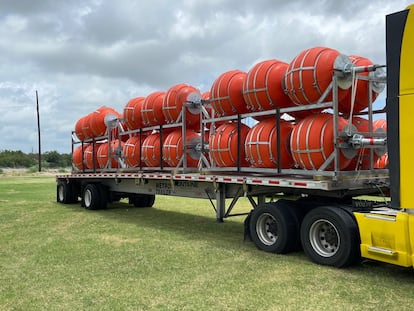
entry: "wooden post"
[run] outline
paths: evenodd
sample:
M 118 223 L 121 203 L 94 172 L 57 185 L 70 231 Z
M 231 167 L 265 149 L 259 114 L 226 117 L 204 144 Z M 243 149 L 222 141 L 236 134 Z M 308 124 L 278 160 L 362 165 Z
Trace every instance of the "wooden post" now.
M 40 123 L 39 106 L 38 96 L 38 92 L 36 89 L 36 99 L 37 117 L 38 137 L 38 171 L 41 172 L 41 144 L 40 127 Z

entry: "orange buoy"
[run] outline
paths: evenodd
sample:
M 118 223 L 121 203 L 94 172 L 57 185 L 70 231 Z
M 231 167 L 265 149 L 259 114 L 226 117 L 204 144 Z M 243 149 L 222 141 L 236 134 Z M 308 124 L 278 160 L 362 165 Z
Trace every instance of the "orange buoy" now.
M 125 123 L 127 127 L 129 130 L 133 130 L 138 129 L 143 127 L 143 125 L 141 113 L 143 103 L 145 99 L 145 97 L 138 97 L 130 99 L 124 108 L 123 116 L 124 116 Z
M 284 77 L 284 85 L 285 91 L 294 104 L 299 105 L 303 105 L 316 103 L 331 83 L 334 70 L 343 68 L 345 64 L 351 64 L 349 58 L 333 49 L 324 47 L 313 47 L 302 52 L 291 61 Z M 346 96 L 347 90 L 352 84 L 348 79 L 338 80 L 338 102 Z M 332 101 L 332 93 L 331 91 L 324 101 Z
M 388 168 L 389 163 L 388 154 L 389 153 L 385 153 L 384 155 L 378 158 L 374 165 L 374 168 L 381 169 Z
M 82 134 L 84 138 L 85 139 L 89 139 L 94 137 L 92 130 L 90 126 L 90 120 L 92 116 L 92 114 L 90 113 L 82 118 L 81 126 L 82 128 Z
M 201 97 L 200 91 L 194 87 L 187 84 L 177 84 L 168 89 L 164 97 L 162 105 L 162 111 L 164 116 L 167 123 L 174 123 L 178 120 L 179 116 L 182 111 L 184 103 L 191 100 L 192 97 L 197 97 L 199 100 Z M 199 110 L 186 109 L 186 127 L 194 129 L 198 129 L 200 125 L 200 117 Z
M 161 166 L 161 149 L 160 134 L 159 132 L 155 132 L 146 137 L 142 144 L 141 155 L 142 160 L 145 162 L 146 166 L 151 167 L 157 167 Z M 162 143 L 166 142 L 165 141 L 166 136 L 163 130 Z M 163 166 L 165 164 L 163 160 Z
M 273 59 L 257 63 L 247 74 L 247 76 L 243 85 L 243 97 L 249 111 L 254 111 L 271 110 L 271 109 L 288 107 L 293 105 L 289 97 L 285 93 L 282 84 L 284 76 L 289 64 Z
M 176 167 L 183 155 L 183 147 L 182 130 L 178 129 L 170 133 L 166 138 L 163 145 L 163 157 L 167 164 L 172 167 Z M 186 129 L 186 139 L 187 151 L 186 157 L 187 161 L 186 166 L 189 167 L 197 167 L 200 156 L 200 154 L 193 149 L 188 148 L 190 147 L 194 147 L 201 142 L 201 135 L 190 129 Z
M 121 119 L 121 115 L 114 109 L 109 107 L 103 106 L 102 106 L 90 114 L 90 124 L 89 122 L 90 129 L 93 135 L 92 137 L 97 137 L 102 136 L 105 134 L 108 124 L 117 119 Z
M 293 128 L 292 123 L 282 120 L 280 122 L 280 165 L 278 165 L 277 142 L 276 120 L 273 118 L 268 118 L 261 121 L 251 128 L 246 137 L 245 148 L 246 155 L 248 160 L 253 167 L 268 168 L 292 168 L 294 163 L 290 151 L 290 146 L 289 141 L 291 132 Z
M 205 107 L 208 113 L 208 117 L 211 118 L 218 118 L 219 116 L 210 105 L 205 106 Z M 210 102 L 210 92 L 208 91 L 203 93 L 202 94 L 202 100 L 205 100 L 206 102 Z M 218 127 L 221 125 L 226 123 L 228 121 L 214 121 L 214 125 L 216 129 Z M 205 123 L 206 131 L 211 128 L 212 124 L 212 122 L 207 122 Z M 208 140 L 209 139 L 205 140 L 208 141 Z
M 240 166 L 248 166 L 249 164 L 246 158 L 245 150 L 244 146 L 245 140 L 250 128 L 246 125 L 240 122 L 240 146 L 238 146 L 238 129 L 236 123 L 227 123 L 218 127 L 215 133 L 211 134 L 209 140 L 210 155 L 210 159 L 219 167 L 232 167 L 237 166 L 238 150 L 240 151 Z
M 385 119 L 377 119 L 373 121 L 373 126 L 374 130 L 380 129 L 384 129 L 382 130 L 387 131 L 387 120 Z
M 82 149 L 82 145 L 74 149 L 72 156 L 72 162 L 78 170 L 83 170 L 85 167 L 83 159 L 83 151 L 88 145 L 89 144 L 84 144 Z
M 87 117 L 85 116 L 84 116 L 79 119 L 78 120 L 75 125 L 75 133 L 78 139 L 81 141 L 85 140 L 86 138 L 84 134 L 82 129 L 84 120 Z
M 369 82 L 366 80 L 358 79 L 357 82 L 353 109 L 352 110 L 353 114 L 359 112 L 367 108 L 369 104 Z M 352 97 L 352 89 L 350 88 L 347 92 L 346 96 L 339 102 L 338 107 L 339 111 L 343 113 L 351 113 L 352 103 L 351 101 Z M 366 58 L 359 56 L 351 55 L 349 57 L 352 63 L 358 66 L 367 66 L 374 65 L 372 61 Z M 374 88 L 371 93 L 372 98 L 372 102 L 374 102 L 378 95 L 380 90 Z M 373 76 L 375 75 L 375 72 L 367 73 L 369 72 L 364 72 L 357 75 L 359 76 L 368 77 L 368 75 Z
M 120 154 L 121 154 L 124 144 L 122 141 L 120 144 L 118 140 L 114 140 L 109 143 L 108 142 L 102 143 L 102 144 L 98 149 L 97 155 L 98 163 L 100 168 L 118 168 L 119 166 L 117 159 L 116 161 L 116 156 Z
M 166 123 L 162 108 L 164 96 L 165 96 L 165 92 L 161 91 L 157 91 L 159 92 L 154 92 L 147 96 L 142 105 L 141 113 L 144 126 L 151 126 L 162 125 Z
M 295 162 L 298 166 L 306 170 L 318 170 L 334 151 L 334 138 L 333 115 L 326 113 L 321 113 L 323 114 L 311 115 L 302 120 L 297 123 L 292 132 L 290 140 L 290 146 L 292 155 Z M 349 164 L 351 160 L 346 157 L 340 149 L 339 154 L 339 166 L 341 170 L 345 169 Z M 347 124 L 346 120 L 339 116 L 338 121 L 338 128 L 340 132 Z M 327 167 L 328 170 L 332 170 L 334 166 L 333 161 Z
M 86 167 L 89 169 L 99 168 L 98 157 L 98 150 L 101 144 L 101 143 L 96 142 L 94 147 L 93 144 L 89 144 L 84 150 L 84 156 Z
M 131 134 L 125 134 L 125 132 L 129 130 L 129 129 L 123 119 L 122 115 L 120 115 L 120 121 L 116 127 L 111 129 L 111 135 L 112 139 L 116 139 L 120 137 L 121 141 L 126 142 L 131 136 Z
M 243 85 L 247 75 L 246 73 L 239 70 L 233 70 L 224 73 L 219 76 L 214 82 L 211 88 L 210 95 L 210 102 L 215 111 L 218 116 L 225 116 L 244 113 L 248 112 L 246 104 L 244 100 L 242 91 L 243 89 Z
M 123 154 L 124 160 L 127 166 L 130 167 L 134 167 L 145 166 L 145 163 L 142 161 L 141 163 L 141 146 L 146 136 L 142 136 L 140 140 L 140 136 L 131 136 L 125 143 L 123 150 Z
M 374 148 L 374 153 L 380 158 L 382 158 L 381 161 L 379 159 L 377 160 L 379 168 L 384 168 L 388 167 L 388 154 L 386 150 L 386 148 L 380 148 L 379 150 L 375 149 Z M 379 133 L 386 133 L 387 131 L 387 120 L 385 119 L 377 119 L 373 121 L 373 128 L 374 132 Z
M 356 157 L 352 158 L 350 163 L 347 168 L 349 170 L 366 170 L 370 168 L 370 148 L 360 148 L 358 151 Z M 352 117 L 352 123 L 357 128 L 358 132 L 365 133 L 369 133 L 369 122 L 367 119 L 360 117 Z M 374 151 L 373 156 L 373 163 L 377 162 L 378 157 Z M 373 126 L 373 132 L 375 129 Z

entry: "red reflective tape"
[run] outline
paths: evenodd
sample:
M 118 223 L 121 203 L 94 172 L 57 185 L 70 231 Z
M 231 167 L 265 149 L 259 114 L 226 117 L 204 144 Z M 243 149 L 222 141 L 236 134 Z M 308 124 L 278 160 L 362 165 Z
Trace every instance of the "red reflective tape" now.
M 295 181 L 294 186 L 301 186 L 306 187 L 307 185 L 307 183 L 303 182 L 296 182 Z
M 228 182 L 232 181 L 232 178 L 223 178 L 223 181 L 227 181 Z
M 202 180 L 206 180 L 206 177 L 202 176 L 199 176 L 198 179 Z
M 185 176 L 185 179 L 191 179 L 191 176 Z
M 237 179 L 237 182 L 243 182 L 245 180 L 243 179 L 239 179 L 241 178 Z
M 255 179 L 251 181 L 254 183 L 262 183 L 262 180 Z
M 279 185 L 281 183 L 279 181 L 271 180 L 269 180 L 269 184 Z
M 176 179 L 181 179 L 181 176 L 177 175 L 179 176 L 175 176 Z

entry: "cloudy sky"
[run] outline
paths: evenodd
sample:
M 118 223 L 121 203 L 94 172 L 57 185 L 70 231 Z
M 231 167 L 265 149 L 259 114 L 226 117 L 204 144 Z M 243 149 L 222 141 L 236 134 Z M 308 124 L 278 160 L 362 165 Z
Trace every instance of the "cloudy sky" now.
M 370 58 L 375 63 L 385 64 L 385 15 L 405 8 L 413 0 L 374 0 L 370 1 L 344 0 L 254 0 L 105 0 L 0 0 L 0 150 L 21 150 L 25 152 L 38 152 L 35 90 L 39 93 L 42 151 L 70 152 L 70 133 L 79 118 L 103 105 L 110 106 L 121 112 L 129 99 L 156 91 L 163 91 L 178 83 L 188 83 L 204 91 L 209 90 L 214 80 L 223 72 L 234 69 L 247 71 L 257 62 L 272 58 L 289 62 L 302 50 L 315 46 L 325 46 L 334 48 L 345 54 L 355 54 Z M 377 101 L 384 101 L 385 93 Z

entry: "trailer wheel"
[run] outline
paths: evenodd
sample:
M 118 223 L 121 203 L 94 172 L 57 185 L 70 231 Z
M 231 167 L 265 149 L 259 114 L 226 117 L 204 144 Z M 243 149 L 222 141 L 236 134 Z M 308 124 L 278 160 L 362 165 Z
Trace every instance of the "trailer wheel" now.
M 82 198 L 82 206 L 86 207 L 85 208 L 85 209 L 94 210 L 102 209 L 106 208 L 107 202 L 107 195 L 105 191 L 104 186 L 99 184 L 87 184 L 84 188 Z
M 139 208 L 152 207 L 155 201 L 155 195 L 139 194 L 134 194 L 129 197 L 129 204 L 133 204 L 134 206 Z
M 60 203 L 67 204 L 76 203 L 77 201 L 77 196 L 74 188 L 72 183 L 67 183 L 63 181 L 60 181 L 57 185 L 57 202 Z
M 265 203 L 261 205 L 252 212 L 250 222 L 250 236 L 252 240 L 258 248 L 267 252 L 280 253 L 287 253 L 295 249 L 298 243 L 299 237 L 299 226 L 294 214 L 291 212 L 289 204 L 285 201 L 281 202 Z
M 306 255 L 313 261 L 319 264 L 338 267 L 343 267 L 348 266 L 356 262 L 360 257 L 360 241 L 359 234 L 356 222 L 348 212 L 338 207 L 326 206 L 322 206 L 311 210 L 304 218 L 301 228 L 301 239 L 303 248 Z

